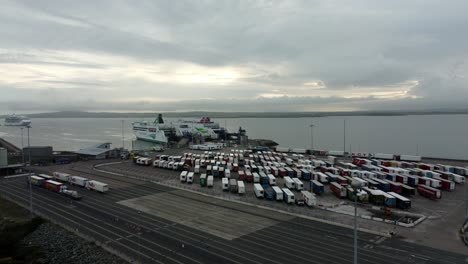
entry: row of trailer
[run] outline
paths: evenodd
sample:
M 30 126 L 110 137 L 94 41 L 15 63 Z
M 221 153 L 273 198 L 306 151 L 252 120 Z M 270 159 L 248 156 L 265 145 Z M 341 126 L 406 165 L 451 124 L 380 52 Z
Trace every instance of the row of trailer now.
M 44 175 L 40 176 L 34 175 L 28 177 L 28 179 L 31 185 L 43 188 L 52 192 L 58 193 L 76 200 L 78 200 L 82 198 L 77 191 L 73 190 L 69 190 L 67 186 L 65 184 L 53 180 L 52 177 L 44 177 Z
M 96 191 L 102 193 L 108 192 L 109 190 L 109 186 L 108 184 L 93 180 L 91 180 L 87 178 L 79 176 L 75 176 L 67 173 L 59 172 L 53 172 L 52 176 L 44 174 L 40 174 L 39 176 L 44 177 L 50 177 L 54 180 L 60 182 L 68 183 L 72 185 L 74 185 L 85 188 L 89 190 Z
M 359 201 L 405 209 L 411 206 L 410 196 L 418 193 L 422 196 L 434 199 L 440 199 L 442 190 L 451 191 L 455 190 L 455 184 L 464 183 L 466 170 L 462 168 L 442 165 L 435 165 L 429 166 L 422 163 L 399 160 L 385 160 L 356 158 L 351 162 L 339 162 L 335 157 L 331 157 L 327 160 L 320 160 L 300 154 L 290 154 L 265 151 L 246 151 L 232 150 L 231 153 L 207 152 L 200 154 L 185 153 L 179 156 L 158 155 L 152 162 L 155 167 L 169 168 L 175 170 L 188 170 L 185 180 L 181 180 L 189 183 L 193 182 L 194 175 L 200 174 L 200 181 L 206 181 L 208 187 L 215 177 L 226 178 L 225 182 L 226 190 L 231 190 L 230 186 L 236 186 L 231 179 L 235 177 L 238 182 L 259 184 L 263 189 L 263 197 L 273 197 L 277 177 L 282 177 L 284 181 L 284 188 L 301 192 L 304 188 L 304 181 L 310 185 L 310 192 L 316 195 L 320 195 L 325 191 L 324 186 L 329 185 L 330 191 L 340 198 L 347 198 L 352 199 L 355 195 Z M 353 180 L 358 181 L 366 188 L 356 192 L 349 186 Z M 194 174 L 189 176 L 190 171 Z M 147 164 L 151 164 L 148 160 Z

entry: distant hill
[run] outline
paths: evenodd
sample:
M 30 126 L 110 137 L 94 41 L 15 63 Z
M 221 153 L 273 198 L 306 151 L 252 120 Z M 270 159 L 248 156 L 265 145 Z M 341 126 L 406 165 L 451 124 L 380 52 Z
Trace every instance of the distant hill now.
M 203 111 L 181 112 L 163 112 L 163 117 L 192 117 L 197 118 L 205 116 L 213 118 L 290 118 L 313 117 L 340 116 L 390 116 L 413 115 L 429 115 L 452 114 L 468 114 L 468 109 L 461 109 L 459 110 L 436 110 L 402 111 L 358 111 L 336 112 L 207 112 Z M 31 114 L 27 114 L 28 117 L 33 118 L 156 118 L 159 113 L 155 112 L 147 112 L 141 113 L 130 112 L 126 113 L 108 112 L 95 112 L 73 111 L 63 111 L 59 112 L 41 113 Z

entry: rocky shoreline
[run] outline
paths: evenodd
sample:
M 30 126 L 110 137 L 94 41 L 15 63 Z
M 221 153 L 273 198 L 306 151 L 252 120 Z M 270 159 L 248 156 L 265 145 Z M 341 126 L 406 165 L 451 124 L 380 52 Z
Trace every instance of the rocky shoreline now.
M 108 252 L 91 242 L 85 240 L 53 223 L 47 222 L 38 227 L 36 230 L 24 238 L 21 242 L 22 246 L 38 252 L 37 258 L 34 263 L 41 263 L 60 264 L 64 263 L 85 264 L 107 264 L 128 263 L 120 258 Z

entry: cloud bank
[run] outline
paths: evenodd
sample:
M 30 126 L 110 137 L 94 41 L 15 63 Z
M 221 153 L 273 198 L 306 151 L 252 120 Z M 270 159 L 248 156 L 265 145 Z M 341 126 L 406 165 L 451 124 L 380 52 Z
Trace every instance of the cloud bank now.
M 468 24 L 468 1 L 370 1 L 357 0 L 351 5 L 345 1 L 80 1 L 5 1 L 0 11 L 0 113 L 57 111 L 64 110 L 115 111 L 328 111 L 423 109 L 463 107 L 468 98 L 467 76 L 468 36 L 462 31 Z

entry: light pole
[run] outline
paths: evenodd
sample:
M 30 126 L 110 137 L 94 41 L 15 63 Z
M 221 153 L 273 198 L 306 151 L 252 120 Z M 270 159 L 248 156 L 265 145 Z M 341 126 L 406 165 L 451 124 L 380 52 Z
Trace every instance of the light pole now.
M 310 124 L 311 132 L 311 152 L 313 153 L 314 148 L 313 131 L 314 124 Z
M 346 156 L 345 152 L 346 152 L 345 148 L 346 144 L 346 119 L 344 119 L 343 134 L 343 146 L 344 156 Z
M 360 190 L 362 184 L 359 181 L 353 180 L 351 184 L 352 189 L 353 187 L 354 193 L 354 264 L 358 264 L 357 257 L 357 213 L 357 198 L 358 190 Z
M 21 150 L 22 154 L 22 162 L 24 165 L 25 160 L 24 159 L 24 140 L 23 135 L 24 129 L 25 128 L 21 127 L 21 140 L 22 152 Z
M 29 124 L 27 127 L 28 144 L 28 154 L 29 166 L 31 166 L 31 153 L 30 138 L 30 130 L 31 126 Z
M 122 151 L 124 148 L 124 120 L 121 120 L 122 124 Z

